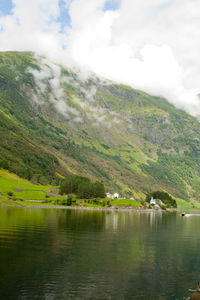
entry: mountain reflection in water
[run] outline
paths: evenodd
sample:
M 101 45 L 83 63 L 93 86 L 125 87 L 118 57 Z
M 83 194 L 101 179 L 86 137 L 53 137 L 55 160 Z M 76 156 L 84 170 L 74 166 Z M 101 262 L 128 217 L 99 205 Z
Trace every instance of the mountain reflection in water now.
M 99 300 L 166 299 L 186 299 L 191 293 L 190 289 L 195 289 L 199 276 L 200 258 L 198 254 L 200 249 L 200 218 L 183 218 L 178 213 L 146 212 L 119 212 L 87 210 L 68 210 L 8 208 L 0 208 L 0 299 L 43 299 L 84 300 L 95 299 Z

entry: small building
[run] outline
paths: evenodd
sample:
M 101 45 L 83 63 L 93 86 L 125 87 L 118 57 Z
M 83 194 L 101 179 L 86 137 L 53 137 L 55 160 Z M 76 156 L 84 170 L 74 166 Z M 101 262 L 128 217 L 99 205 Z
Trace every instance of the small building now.
M 119 194 L 118 193 L 114 193 L 113 195 L 113 199 L 118 199 L 119 198 Z
M 167 206 L 159 199 L 153 199 L 153 197 L 152 196 L 150 202 L 150 206 L 151 206 L 155 209 L 160 209 L 162 207 Z
M 110 193 L 106 193 L 106 196 L 111 199 L 119 199 L 119 194 L 117 193 L 112 194 Z
M 156 201 L 157 200 L 153 199 L 153 196 L 152 198 L 151 196 L 150 205 L 156 205 Z
M 106 195 L 107 197 L 112 199 L 112 194 L 108 193 L 106 193 Z

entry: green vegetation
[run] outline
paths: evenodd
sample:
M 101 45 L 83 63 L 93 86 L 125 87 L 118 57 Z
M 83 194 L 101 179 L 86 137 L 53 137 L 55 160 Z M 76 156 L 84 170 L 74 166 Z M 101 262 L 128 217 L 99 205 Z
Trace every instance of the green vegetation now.
M 116 199 L 112 200 L 112 205 L 115 205 L 121 207 L 129 207 L 136 208 L 143 207 L 143 202 L 138 201 L 134 200 L 127 199 L 117 200 L 119 199 Z
M 154 200 L 155 199 L 158 199 L 162 201 L 166 206 L 170 208 L 171 207 L 177 208 L 177 205 L 176 200 L 171 197 L 167 192 L 160 191 L 156 191 L 154 192 L 148 193 L 146 197 L 146 202 L 150 202 L 152 196 Z
M 63 100 L 69 108 L 67 113 L 59 113 L 57 109 L 59 98 L 52 94 L 51 80 L 54 76 L 51 69 L 52 78 L 45 78 L 42 83 L 45 89 L 41 89 L 31 70 L 38 72 L 44 67 L 34 57 L 31 53 L 21 52 L 0 52 L 0 167 L 32 182 L 37 185 L 39 191 L 34 191 L 16 184 L 15 188 L 25 189 L 21 191 L 13 191 L 11 179 L 9 188 L 4 181 L 5 187 L 3 193 L 14 192 L 11 197 L 34 200 L 53 201 L 54 196 L 48 194 L 49 186 L 58 186 L 63 178 L 76 174 L 83 177 L 89 177 L 92 182 L 102 182 L 107 190 L 112 193 L 117 192 L 127 197 L 133 196 L 138 200 L 145 199 L 145 194 L 158 190 L 164 190 L 175 197 L 194 202 L 200 201 L 200 125 L 198 121 L 184 112 L 175 108 L 163 98 L 151 96 L 145 93 L 126 86 L 103 82 L 94 76 L 87 81 L 81 81 L 77 74 L 61 67 L 61 85 Z M 81 187 L 82 191 L 82 198 L 94 197 L 94 190 L 100 189 L 100 183 L 90 190 L 90 184 L 83 183 Z M 52 96 L 55 101 L 51 102 Z
M 185 209 L 196 208 L 200 208 L 200 203 L 196 201 L 193 201 L 189 202 L 185 201 L 182 199 L 180 199 L 176 198 L 177 206 L 178 209 Z
M 70 176 L 63 180 L 60 187 L 60 193 L 61 195 L 66 194 L 70 194 L 74 193 L 76 195 L 81 199 L 84 199 L 99 198 L 97 197 L 104 198 L 106 197 L 104 185 L 100 182 L 98 182 L 92 183 L 90 179 L 86 177 L 78 176 L 73 175 L 75 176 Z
M 33 192 L 42 190 L 47 191 L 52 188 L 57 188 L 53 186 L 45 186 L 37 184 L 37 185 L 32 183 L 27 180 L 21 178 L 15 174 L 11 173 L 10 172 L 6 170 L 0 169 L 0 192 L 4 193 L 2 194 L 6 194 L 9 192 L 15 190 L 13 189 L 18 189 L 20 192 L 20 189 L 25 190 L 29 189 L 29 190 L 33 191 Z
M 58 191 L 58 187 L 48 186 L 36 185 L 29 182 L 5 170 L 0 170 L 0 204 L 7 205 L 14 205 L 31 206 L 35 205 L 52 206 L 71 206 L 94 207 L 98 208 L 111 207 L 121 207 L 126 208 L 132 206 L 132 208 L 141 207 L 143 203 L 133 200 L 126 199 L 120 200 L 112 200 L 108 198 L 100 198 L 100 197 L 88 199 L 81 199 L 77 197 L 73 194 L 69 194 L 66 196 L 57 195 L 52 193 Z M 86 178 L 81 178 L 77 176 L 73 178 L 79 181 L 77 182 L 81 182 L 83 181 L 92 183 Z

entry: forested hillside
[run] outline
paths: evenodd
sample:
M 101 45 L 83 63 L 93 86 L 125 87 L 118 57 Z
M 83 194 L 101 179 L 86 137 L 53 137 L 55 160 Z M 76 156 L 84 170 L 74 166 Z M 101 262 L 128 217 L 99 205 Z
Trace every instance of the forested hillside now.
M 175 108 L 164 99 L 151 96 L 145 93 L 92 76 L 88 77 L 50 62 L 43 58 L 35 58 L 32 53 L 0 52 L 0 166 L 30 180 L 44 184 L 58 184 L 63 176 L 73 174 L 90 177 L 94 181 L 102 181 L 105 185 L 107 191 L 113 192 L 117 191 L 124 196 L 133 195 L 137 198 L 144 197 L 145 193 L 157 190 L 164 190 L 177 197 L 200 200 L 200 125 L 198 121 L 184 112 Z

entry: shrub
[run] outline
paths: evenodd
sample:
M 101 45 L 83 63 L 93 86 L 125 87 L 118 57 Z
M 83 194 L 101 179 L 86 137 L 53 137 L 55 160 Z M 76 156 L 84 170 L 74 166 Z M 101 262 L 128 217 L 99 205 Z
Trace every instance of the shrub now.
M 76 203 L 76 197 L 75 196 L 70 194 L 69 196 L 68 194 L 67 203 L 68 207 L 69 206 L 77 204 Z
M 59 199 L 55 200 L 54 203 L 54 204 L 59 205 L 69 206 L 77 204 L 76 203 L 76 196 L 72 195 L 68 195 L 68 196 L 67 198 Z
M 69 206 L 68 205 L 68 199 L 66 198 L 61 200 L 60 199 L 60 204 L 63 205 Z
M 11 197 L 15 194 L 14 193 L 10 191 L 6 194 L 9 194 L 7 195 Z

